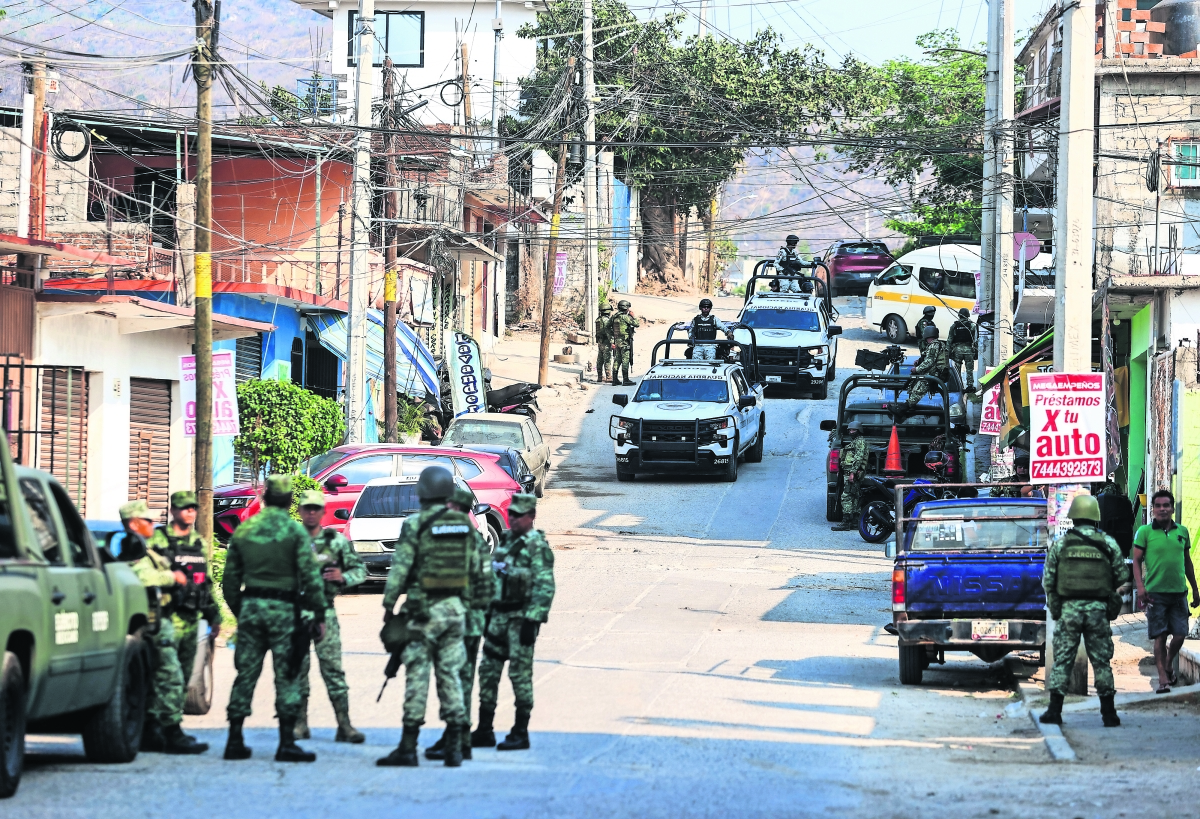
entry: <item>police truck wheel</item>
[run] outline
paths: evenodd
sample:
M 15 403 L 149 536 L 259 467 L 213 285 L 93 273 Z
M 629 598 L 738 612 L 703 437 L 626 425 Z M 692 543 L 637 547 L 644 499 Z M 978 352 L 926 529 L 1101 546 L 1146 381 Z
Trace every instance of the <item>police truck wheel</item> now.
M 632 470 L 623 468 L 618 464 L 616 468 L 617 480 L 620 482 L 633 482 L 635 478 L 635 472 Z
M 733 442 L 733 448 L 729 457 L 729 461 L 724 470 L 721 476 L 723 481 L 730 482 L 736 482 L 738 471 L 738 454 L 739 442 L 736 436 Z
M 144 723 L 148 678 L 140 635 L 128 635 L 121 661 L 121 670 L 109 702 L 93 711 L 83 727 L 82 735 L 85 753 L 88 760 L 93 762 L 120 763 L 130 762 L 138 755 Z
M 902 318 L 893 314 L 889 314 L 884 320 L 882 324 L 882 328 L 888 340 L 895 344 L 901 344 L 906 341 L 908 334 L 906 324 Z
M 760 428 L 755 440 L 751 447 L 746 451 L 745 460 L 748 463 L 759 463 L 763 461 L 764 448 L 766 419 L 764 414 L 760 419 Z
M 821 379 L 817 388 L 811 392 L 812 398 L 816 400 L 824 400 L 828 398 L 828 381 L 824 379 Z
M 26 693 L 23 669 L 17 656 L 11 652 L 4 652 L 0 666 L 0 798 L 11 797 L 17 791 L 23 767 L 26 714 Z
M 899 650 L 899 678 L 901 683 L 905 685 L 916 685 L 921 683 L 925 664 L 925 648 L 920 645 L 910 646 L 900 645 Z

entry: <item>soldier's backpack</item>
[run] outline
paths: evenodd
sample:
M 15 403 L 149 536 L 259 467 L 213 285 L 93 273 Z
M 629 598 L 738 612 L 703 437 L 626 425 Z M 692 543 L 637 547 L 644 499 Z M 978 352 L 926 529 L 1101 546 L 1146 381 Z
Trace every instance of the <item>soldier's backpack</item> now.
M 418 532 L 418 556 L 419 562 L 417 578 L 422 588 L 428 591 L 449 591 L 464 590 L 468 588 L 470 575 L 470 535 L 473 527 L 467 514 L 447 509 L 441 513 L 431 516 L 422 525 Z
M 974 338 L 969 323 L 959 320 L 952 326 L 950 334 L 950 340 L 951 344 L 974 344 Z
M 1063 599 L 1082 599 L 1107 600 L 1113 596 L 1114 589 L 1110 555 L 1107 544 L 1102 540 L 1073 529 L 1065 533 L 1063 546 L 1059 554 L 1056 590 Z

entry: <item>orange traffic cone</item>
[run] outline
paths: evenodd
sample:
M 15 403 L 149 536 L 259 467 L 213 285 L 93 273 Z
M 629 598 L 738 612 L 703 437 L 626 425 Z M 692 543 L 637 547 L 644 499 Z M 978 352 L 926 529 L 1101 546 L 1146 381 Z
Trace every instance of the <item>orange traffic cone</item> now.
M 891 476 L 903 476 L 904 472 L 901 455 L 897 427 L 893 425 L 886 456 L 884 471 L 885 474 Z

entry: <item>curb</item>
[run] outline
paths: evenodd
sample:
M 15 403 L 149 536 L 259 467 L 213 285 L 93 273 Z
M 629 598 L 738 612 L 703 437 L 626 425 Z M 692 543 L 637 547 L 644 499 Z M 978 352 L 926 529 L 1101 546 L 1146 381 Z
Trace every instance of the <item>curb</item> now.
M 1011 655 L 1005 658 L 1005 665 L 1013 677 L 1016 691 L 1024 707 L 1028 708 L 1029 717 L 1042 736 L 1047 750 L 1055 762 L 1077 762 L 1077 756 L 1062 731 L 1060 725 L 1040 723 L 1039 718 L 1045 712 L 1044 708 L 1036 709 L 1029 707 L 1032 699 L 1042 693 L 1040 689 L 1023 681 L 1023 675 L 1014 672 L 1014 665 L 1025 665 Z
M 1145 702 L 1162 702 L 1186 698 L 1200 693 L 1200 684 L 1174 687 L 1168 694 L 1157 694 L 1153 692 L 1147 692 L 1128 694 L 1117 694 L 1115 698 L 1115 705 L 1119 708 Z M 1063 708 L 1063 713 L 1081 712 L 1099 709 L 1099 697 L 1090 697 L 1084 701 L 1067 704 Z

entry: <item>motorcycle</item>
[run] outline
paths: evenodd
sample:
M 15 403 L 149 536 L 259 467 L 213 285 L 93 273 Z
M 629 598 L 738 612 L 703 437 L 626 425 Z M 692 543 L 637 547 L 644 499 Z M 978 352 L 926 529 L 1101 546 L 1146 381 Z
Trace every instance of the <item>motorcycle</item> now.
M 510 385 L 496 389 L 490 389 L 487 395 L 488 411 L 492 412 L 521 414 L 527 416 L 536 421 L 537 414 L 540 410 L 536 397 L 536 392 L 541 389 L 540 385 L 524 382 L 517 382 Z
M 862 506 L 858 527 L 861 538 L 868 543 L 883 543 L 896 529 L 895 490 L 897 480 L 865 475 L 861 480 L 863 487 L 859 490 L 862 496 L 869 499 Z M 946 483 L 946 472 L 951 463 L 945 452 L 933 450 L 925 455 L 925 467 L 934 473 L 933 479 L 923 478 L 913 479 L 903 501 L 903 516 L 909 517 L 917 504 L 927 501 L 959 497 L 954 491 L 949 489 L 938 489 L 938 483 Z

